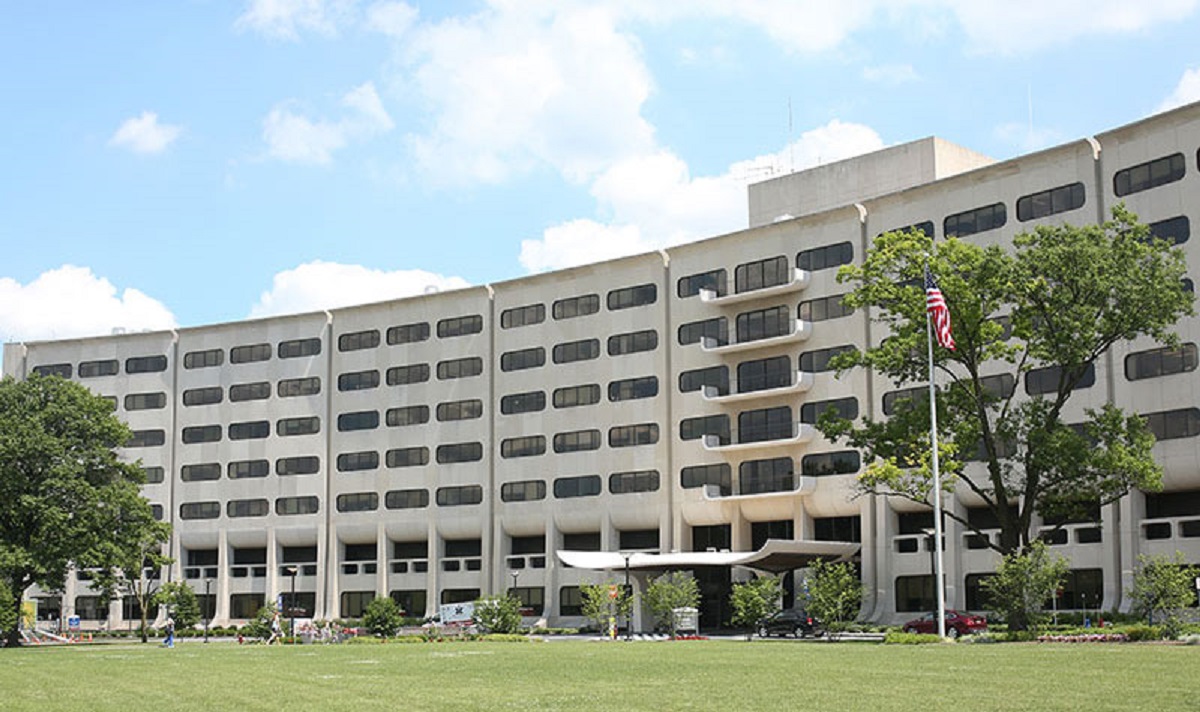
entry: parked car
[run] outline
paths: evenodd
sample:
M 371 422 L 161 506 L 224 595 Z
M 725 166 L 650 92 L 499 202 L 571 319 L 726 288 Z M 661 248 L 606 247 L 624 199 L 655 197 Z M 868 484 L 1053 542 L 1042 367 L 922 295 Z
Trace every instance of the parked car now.
M 985 632 L 987 631 L 987 621 L 985 617 L 964 613 L 948 608 L 945 612 L 945 630 L 947 637 L 954 638 L 963 635 Z M 906 633 L 917 633 L 936 634 L 938 626 L 937 613 L 932 612 L 910 621 L 906 622 L 903 627 Z
M 804 611 L 799 609 L 791 609 L 779 612 L 761 622 L 758 630 L 760 637 L 768 637 L 774 635 L 784 636 L 791 635 L 797 637 L 819 636 L 823 634 L 823 630 L 819 622 Z

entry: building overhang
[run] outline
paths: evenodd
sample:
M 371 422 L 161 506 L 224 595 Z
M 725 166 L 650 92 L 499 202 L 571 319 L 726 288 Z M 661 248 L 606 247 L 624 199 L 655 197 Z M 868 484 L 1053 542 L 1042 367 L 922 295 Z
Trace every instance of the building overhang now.
M 591 570 L 666 570 L 702 567 L 728 567 L 739 566 L 771 573 L 779 573 L 808 566 L 817 561 L 846 561 L 861 549 L 861 544 L 845 542 L 781 540 L 767 540 L 759 550 L 752 552 L 709 551 L 699 552 L 675 552 L 662 554 L 634 552 L 629 553 L 563 550 L 555 551 L 559 560 L 572 567 Z

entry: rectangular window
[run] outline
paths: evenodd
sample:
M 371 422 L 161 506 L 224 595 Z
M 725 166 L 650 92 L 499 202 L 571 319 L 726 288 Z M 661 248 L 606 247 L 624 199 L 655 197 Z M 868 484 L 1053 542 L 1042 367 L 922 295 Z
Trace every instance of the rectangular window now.
M 302 378 L 280 380 L 277 385 L 277 393 L 279 397 L 296 397 L 318 395 L 321 390 L 321 382 L 319 377 L 308 377 Z
M 517 458 L 544 455 L 546 450 L 546 438 L 542 434 L 504 439 L 501 443 L 500 453 L 502 458 Z
M 609 311 L 613 311 L 653 304 L 657 301 L 657 288 L 655 284 L 651 283 L 611 290 L 607 295 L 607 306 Z
M 814 539 L 818 541 L 837 541 L 858 543 L 862 542 L 861 529 L 861 517 L 856 516 L 820 517 L 814 518 Z
M 1177 153 L 1117 171 L 1112 178 L 1115 196 L 1121 197 L 1146 190 L 1180 180 L 1184 177 L 1186 169 L 1183 153 Z
M 1132 381 L 1194 371 L 1197 367 L 1197 347 L 1195 343 L 1185 343 L 1176 348 L 1164 347 L 1129 354 L 1125 359 L 1124 364 L 1126 379 Z
M 380 384 L 380 374 L 378 370 L 364 370 L 366 371 L 350 372 L 339 374 L 338 379 L 338 391 L 345 392 L 372 389 L 377 388 Z
M 69 363 L 63 363 L 61 364 L 56 364 L 38 365 L 33 368 L 33 372 L 42 376 L 58 376 L 65 379 L 71 379 L 74 367 Z
M 799 303 L 797 315 L 800 320 L 812 322 L 818 322 L 835 319 L 854 314 L 854 309 L 844 304 L 844 294 L 830 296 Z
M 374 470 L 378 468 L 379 464 L 379 456 L 377 451 L 362 451 L 360 452 L 342 453 L 338 455 L 336 462 L 337 468 L 339 472 L 344 472 Z
M 828 269 L 851 263 L 854 258 L 854 250 L 851 242 L 844 242 L 802 251 L 797 254 L 796 266 L 800 269 L 812 272 Z M 927 234 L 932 235 L 932 229 Z
M 184 353 L 184 365 L 185 369 L 194 369 L 216 367 L 223 365 L 224 361 L 224 351 L 221 349 L 210 349 Z
M 134 448 L 160 446 L 165 443 L 165 431 L 160 429 L 153 429 L 149 430 L 134 430 L 130 438 L 125 445 L 126 448 Z
M 655 397 L 658 393 L 658 380 L 655 375 L 614 381 L 608 383 L 608 397 L 610 402 L 614 402 Z
M 142 468 L 145 484 L 155 484 L 164 482 L 165 473 L 164 468 L 160 466 L 147 466 Z
M 732 492 L 731 476 L 732 472 L 731 466 L 727 463 L 683 467 L 680 472 L 681 487 L 687 489 L 711 486 L 717 487 L 721 496 L 729 496 Z
M 393 490 L 385 493 L 385 507 L 388 509 L 407 509 L 424 508 L 428 506 L 430 500 L 428 490 L 424 489 L 407 489 L 405 490 Z
M 378 507 L 378 494 L 374 492 L 359 492 L 357 493 L 349 493 L 338 495 L 336 502 L 337 511 L 341 513 L 345 513 L 375 511 Z M 372 592 L 370 597 L 374 598 L 374 593 Z
M 1148 428 L 1157 440 L 1163 440 L 1193 437 L 1200 434 L 1200 409 L 1194 408 L 1181 409 L 1142 414 Z
M 481 460 L 483 455 L 481 442 L 466 442 L 442 445 L 438 446 L 436 454 L 437 462 L 443 464 L 473 462 Z
M 557 364 L 561 364 L 596 359 L 600 354 L 599 339 L 586 339 L 578 341 L 560 343 L 553 347 L 553 361 Z
M 598 496 L 601 492 L 601 478 L 597 475 L 585 475 L 587 476 L 565 477 L 555 479 L 553 485 L 554 497 L 559 499 Z
M 387 450 L 385 458 L 387 468 L 395 468 L 419 466 L 427 465 L 429 461 L 429 449 L 424 446 Z
M 614 448 L 621 447 L 628 447 L 653 444 L 657 443 L 659 438 L 659 426 L 655 423 L 645 423 L 636 425 L 618 426 L 610 428 L 608 436 L 609 446 Z
M 167 397 L 165 392 L 153 392 L 149 393 L 141 393 L 127 394 L 124 399 L 124 406 L 127 411 L 161 409 L 166 407 Z
M 805 403 L 801 408 L 800 422 L 815 425 L 819 419 L 826 411 L 833 410 L 837 417 L 848 420 L 855 420 L 859 414 L 859 407 L 857 398 L 853 397 L 846 398 L 834 399 Z
M 221 507 L 219 502 L 211 501 L 206 502 L 194 502 L 184 503 L 180 505 L 180 519 L 186 520 L 215 519 L 219 517 L 221 512 Z
M 226 469 L 226 475 L 230 479 L 265 478 L 269 473 L 270 466 L 269 461 L 263 459 L 256 460 L 234 461 L 228 463 Z
M 507 372 L 543 367 L 545 363 L 545 350 L 542 346 L 526 349 L 506 352 L 501 355 L 501 370 Z
M 203 426 L 196 426 L 184 427 L 182 430 L 182 442 L 185 444 L 192 444 L 216 442 L 221 441 L 222 429 L 220 425 L 205 425 Z
M 504 483 L 501 488 L 501 499 L 505 502 L 519 502 L 543 500 L 546 496 L 546 483 L 541 480 L 528 480 L 516 482 Z
M 385 421 L 388 427 L 402 427 L 427 423 L 430 418 L 430 408 L 426 405 L 416 405 L 387 409 L 385 416 Z
M 437 334 L 439 338 L 448 338 L 480 333 L 483 328 L 483 320 L 481 315 L 466 315 L 457 317 L 444 319 L 437 322 Z
M 741 343 L 787 335 L 792 333 L 794 327 L 790 314 L 789 308 L 785 305 L 741 313 L 736 316 L 736 325 L 737 341 Z
M 807 372 L 815 373 L 831 370 L 830 362 L 836 356 L 854 351 L 855 347 L 851 345 L 845 345 L 826 349 L 804 352 L 799 357 L 799 370 Z
M 235 364 L 257 362 L 269 360 L 272 352 L 271 345 L 266 343 L 258 344 L 238 346 L 230 349 L 230 363 Z
M 883 413 L 889 416 L 897 412 L 897 408 L 902 407 L 906 409 L 913 408 L 927 408 L 929 390 L 927 385 L 885 392 L 882 398 L 882 405 Z
M 677 338 L 680 345 L 688 345 L 702 342 L 707 339 L 711 342 L 711 346 L 720 346 L 728 343 L 728 320 L 724 317 L 710 319 L 682 324 L 678 330 Z
M 857 451 L 839 451 L 803 456 L 801 464 L 802 476 L 817 477 L 840 474 L 850 474 L 858 472 L 861 466 L 861 457 Z
M 259 439 L 268 437 L 270 432 L 270 425 L 268 421 L 255 421 L 232 423 L 228 426 L 228 436 L 230 440 Z
M 301 496 L 297 497 L 283 497 L 275 499 L 275 511 L 277 515 L 284 516 L 315 514 L 319 512 L 319 499 L 315 496 Z
M 607 344 L 607 350 L 610 357 L 656 350 L 658 345 L 658 333 L 652 329 L 622 334 L 619 334 L 609 337 Z
M 888 231 L 895 233 L 919 233 L 927 237 L 931 238 L 935 237 L 934 230 L 934 225 L 932 221 L 923 221 L 918 223 L 895 229 Z
M 389 328 L 386 333 L 386 337 L 388 345 L 396 345 L 426 341 L 430 338 L 430 326 L 428 322 L 418 322 L 409 324 L 394 326 Z
M 181 467 L 181 481 L 185 482 L 208 481 L 219 480 L 221 475 L 221 467 L 220 463 L 204 463 L 200 464 L 185 465 Z
M 567 408 L 591 405 L 598 403 L 600 399 L 601 390 L 598 384 L 583 384 L 585 385 L 572 386 L 556 389 L 553 394 L 553 403 L 555 408 Z
M 679 298 L 683 299 L 698 295 L 702 289 L 714 292 L 718 297 L 723 296 L 727 293 L 727 273 L 724 267 L 709 271 L 681 277 L 677 282 L 677 294 Z
M 596 450 L 601 446 L 601 434 L 599 430 L 590 429 L 588 430 L 568 431 L 555 434 L 553 438 L 553 446 L 555 453 L 561 454 L 565 453 Z
M 275 465 L 276 474 L 280 476 L 308 475 L 317 474 L 320 470 L 320 461 L 319 457 L 313 456 L 300 456 L 277 459 Z
M 303 417 L 287 418 L 281 419 L 276 422 L 276 433 L 280 436 L 292 436 L 314 434 L 320 432 L 320 419 L 314 416 L 312 417 Z
M 269 399 L 271 392 L 271 387 L 269 382 L 258 382 L 238 384 L 231 385 L 229 391 L 229 398 L 231 402 L 238 402 Z
M 757 442 L 790 438 L 794 436 L 794 429 L 792 413 L 790 406 L 775 407 L 741 412 L 738 417 L 738 443 Z
M 1081 181 L 1067 185 L 1061 186 L 1021 197 L 1017 201 L 1017 220 L 1023 222 L 1077 209 L 1083 206 L 1085 202 L 1085 188 Z
M 1166 241 L 1176 246 L 1186 243 L 1190 237 L 1190 222 L 1188 216 L 1179 216 L 1151 223 L 1148 226 L 1152 237 Z
M 739 363 L 737 367 L 737 393 L 744 393 L 788 387 L 792 385 L 794 378 L 791 358 L 787 355 Z
M 184 406 L 198 406 L 212 404 L 217 404 L 223 402 L 223 391 L 220 386 L 184 390 L 182 398 Z
M 623 530 L 618 532 L 618 540 L 619 548 L 624 551 L 635 550 L 658 550 L 660 538 L 658 529 L 646 529 L 644 530 Z
M 707 435 L 717 436 L 719 444 L 724 445 L 729 444 L 731 439 L 729 415 L 724 414 L 699 417 L 687 418 L 680 421 L 680 439 L 685 441 L 700 439 Z
M 126 374 L 146 373 L 161 372 L 167 370 L 167 357 L 164 355 L 155 355 L 153 356 L 134 357 L 126 359 L 125 366 Z
M 430 376 L 430 365 L 425 363 L 402 366 L 389 368 L 386 373 L 386 378 L 388 386 L 404 385 L 425 382 L 429 380 Z
M 444 402 L 437 405 L 437 421 L 442 422 L 450 422 L 454 421 L 476 419 L 482 417 L 483 405 L 480 399 L 469 399 L 457 401 Z
M 78 367 L 78 374 L 79 378 L 87 378 L 117 375 L 119 371 L 119 362 L 115 359 L 104 360 L 81 362 Z
M 681 372 L 679 376 L 679 392 L 684 393 L 698 391 L 702 391 L 707 387 L 715 390 L 715 395 L 727 395 L 730 390 L 728 367 L 724 365 Z
M 790 491 L 795 489 L 794 478 L 794 461 L 789 457 L 744 461 L 739 466 L 739 493 L 743 495 Z
M 739 265 L 735 269 L 735 292 L 739 294 L 785 284 L 792 280 L 792 270 L 786 256 L 779 256 Z
M 579 586 L 562 586 L 559 591 L 559 615 L 566 617 L 583 615 L 583 599 L 581 590 Z
M 533 391 L 506 395 L 501 398 L 501 414 L 508 415 L 543 411 L 546 406 L 546 396 L 544 391 Z
M 283 341 L 278 344 L 277 350 L 278 358 L 284 359 L 316 356 L 321 353 L 322 343 L 319 338 L 306 338 L 293 340 Z
M 379 412 L 375 410 L 363 411 L 343 413 L 338 415 L 337 426 L 339 432 L 346 432 L 366 430 L 372 430 L 378 428 L 380 421 Z
M 226 509 L 227 516 L 231 518 L 256 517 L 268 516 L 270 506 L 268 500 L 264 499 L 243 499 L 241 500 L 231 500 L 227 502 Z
M 1005 203 L 996 203 L 946 217 L 944 221 L 943 232 L 946 237 L 962 237 L 1003 227 L 1007 220 Z
M 538 324 L 545 321 L 545 305 L 538 303 L 504 310 L 501 314 L 501 328 L 506 329 Z
M 660 484 L 660 478 L 658 470 L 641 470 L 635 471 L 614 473 L 609 476 L 609 492 L 614 495 L 650 492 L 658 491 Z
M 600 310 L 599 294 L 589 294 L 558 300 L 553 303 L 552 312 L 554 320 L 560 320 L 580 317 L 596 313 Z
M 478 485 L 466 485 L 468 486 L 441 487 L 436 490 L 436 501 L 438 506 L 459 506 L 476 505 L 482 503 L 482 487 Z M 478 556 L 480 552 L 476 552 L 472 556 Z
M 481 357 L 468 357 L 464 358 L 441 361 L 437 363 L 437 376 L 439 380 L 447 380 L 479 376 L 483 369 L 483 363 Z
M 1028 395 L 1037 395 L 1058 392 L 1060 381 L 1063 377 L 1062 370 L 1058 365 L 1049 367 L 1033 369 L 1027 372 L 1025 378 L 1025 390 Z M 1082 389 L 1092 387 L 1095 383 L 1095 366 L 1090 363 L 1074 385 L 1074 389 Z
M 378 347 L 380 343 L 380 332 L 377 330 L 364 330 L 366 331 L 353 332 L 340 335 L 338 341 L 338 347 L 340 352 L 347 352 Z

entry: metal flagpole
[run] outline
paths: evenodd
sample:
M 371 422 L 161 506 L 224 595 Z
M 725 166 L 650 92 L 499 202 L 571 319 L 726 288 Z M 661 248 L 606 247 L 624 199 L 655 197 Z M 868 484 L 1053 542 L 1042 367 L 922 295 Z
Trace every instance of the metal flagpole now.
M 939 637 L 945 638 L 945 601 L 942 519 L 937 426 L 935 376 L 933 354 L 933 341 L 931 317 L 927 308 L 926 313 L 929 374 L 930 432 L 932 455 L 934 525 L 935 566 L 934 583 L 936 591 L 937 609 L 937 629 Z

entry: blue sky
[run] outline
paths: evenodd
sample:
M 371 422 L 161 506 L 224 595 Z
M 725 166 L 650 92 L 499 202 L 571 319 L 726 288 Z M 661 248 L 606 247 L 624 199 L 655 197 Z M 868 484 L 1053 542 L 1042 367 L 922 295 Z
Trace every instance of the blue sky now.
M 934 134 L 1000 159 L 1100 132 L 1200 97 L 1200 0 L 1011 0 L 1004 2 L 937 0 L 794 0 L 391 2 L 340 0 L 89 2 L 80 0 L 0 5 L 0 157 L 0 341 L 32 340 L 210 323 L 359 303 L 500 280 L 675 244 L 746 227 L 746 183 Z

